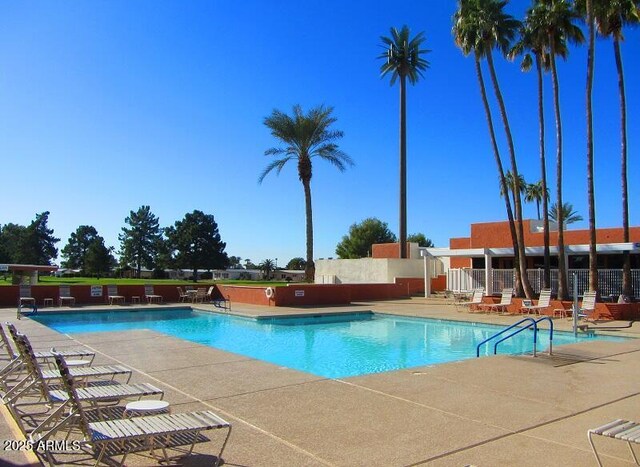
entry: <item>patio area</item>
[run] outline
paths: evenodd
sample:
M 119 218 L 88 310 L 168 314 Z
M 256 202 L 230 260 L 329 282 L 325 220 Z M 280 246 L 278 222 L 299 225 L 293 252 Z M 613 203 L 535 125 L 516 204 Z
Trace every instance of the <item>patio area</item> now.
M 239 466 L 303 465 L 357 466 L 361 465 L 508 466 L 574 466 L 597 465 L 586 437 L 587 430 L 618 418 L 640 420 L 640 339 L 621 342 L 596 341 L 554 348 L 554 356 L 498 356 L 342 379 L 327 379 L 149 331 L 126 331 L 65 336 L 26 318 L 16 322 L 14 309 L 0 309 L 0 320 L 13 322 L 40 349 L 87 346 L 97 352 L 95 364 L 121 363 L 134 369 L 133 382 L 151 382 L 164 390 L 174 412 L 211 409 L 234 425 L 231 438 L 223 456 L 226 465 Z M 321 311 L 372 311 L 412 316 L 511 324 L 517 317 L 460 313 L 445 299 L 414 299 L 361 303 L 352 306 L 325 308 Z M 596 439 L 605 466 L 634 465 L 625 443 L 606 439 Z M 318 308 L 278 308 L 234 304 L 233 313 L 249 316 L 318 313 Z M 209 432 L 213 442 L 197 446 L 196 454 L 187 459 L 185 466 L 210 465 L 223 436 Z M 618 335 L 640 337 L 640 324 L 625 322 L 608 322 L 592 326 Z M 0 459 L 15 465 L 32 465 L 35 456 L 2 450 Z M 0 416 L 0 439 L 17 439 L 17 429 Z M 151 465 L 145 457 L 129 456 L 128 465 Z M 557 319 L 557 329 L 569 330 L 570 321 Z M 216 309 L 206 305 L 196 305 L 200 309 Z M 75 465 L 90 465 L 85 460 Z

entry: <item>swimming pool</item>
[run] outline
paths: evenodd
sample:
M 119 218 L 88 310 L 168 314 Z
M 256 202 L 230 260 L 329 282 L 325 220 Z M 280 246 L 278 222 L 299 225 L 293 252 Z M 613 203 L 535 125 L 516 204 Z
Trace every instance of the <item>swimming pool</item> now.
M 118 311 L 40 314 L 30 318 L 66 334 L 147 329 L 298 370 L 329 378 L 340 378 L 475 358 L 476 346 L 486 338 L 502 329 L 502 326 L 466 322 L 402 317 L 375 313 L 359 313 L 305 317 L 252 319 L 217 313 L 205 312 L 185 308 L 170 310 Z M 500 344 L 499 353 L 517 354 L 532 351 L 532 332 L 526 331 Z M 621 340 L 620 338 L 601 336 L 580 336 L 576 338 L 570 333 L 554 332 L 554 346 L 592 339 Z M 538 351 L 547 348 L 549 342 L 548 331 L 543 331 L 539 334 Z M 489 355 L 493 350 L 487 346 L 482 355 Z

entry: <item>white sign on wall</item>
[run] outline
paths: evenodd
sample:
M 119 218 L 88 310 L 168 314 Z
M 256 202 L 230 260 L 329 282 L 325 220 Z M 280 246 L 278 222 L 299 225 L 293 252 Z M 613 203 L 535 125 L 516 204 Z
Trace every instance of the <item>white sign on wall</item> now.
M 294 293 L 295 297 L 304 297 L 305 295 L 305 291 L 303 290 L 295 290 Z
M 0 272 L 7 272 L 9 270 L 8 265 L 9 264 L 0 264 Z
M 91 297 L 101 297 L 102 295 L 103 290 L 102 286 L 98 285 L 92 285 L 91 288 Z

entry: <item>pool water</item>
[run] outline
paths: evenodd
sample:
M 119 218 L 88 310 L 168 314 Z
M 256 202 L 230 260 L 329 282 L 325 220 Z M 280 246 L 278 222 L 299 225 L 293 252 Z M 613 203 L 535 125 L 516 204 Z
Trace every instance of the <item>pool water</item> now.
M 476 346 L 486 338 L 503 329 L 503 326 L 443 320 L 400 317 L 393 315 L 362 313 L 308 317 L 249 319 L 230 315 L 199 311 L 187 308 L 176 310 L 161 310 L 66 313 L 48 313 L 30 317 L 60 332 L 66 334 L 147 329 L 294 369 L 329 378 L 339 378 L 463 360 L 476 357 Z M 532 351 L 533 345 L 532 331 L 524 331 L 499 345 L 498 354 L 517 354 Z M 570 333 L 554 332 L 553 346 L 589 340 L 622 340 L 614 337 L 582 335 L 576 338 Z M 548 349 L 549 333 L 545 330 L 538 334 L 538 350 Z M 491 355 L 494 347 L 485 345 L 481 355 Z

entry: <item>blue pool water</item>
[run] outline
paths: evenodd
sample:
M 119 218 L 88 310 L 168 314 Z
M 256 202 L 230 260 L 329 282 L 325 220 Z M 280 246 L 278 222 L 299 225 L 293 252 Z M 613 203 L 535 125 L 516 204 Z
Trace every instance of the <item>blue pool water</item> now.
M 504 328 L 499 326 L 474 323 L 401 317 L 390 315 L 367 313 L 313 317 L 273 318 L 256 320 L 215 313 L 197 311 L 186 308 L 178 310 L 165 310 L 126 312 L 121 311 L 48 314 L 36 315 L 32 319 L 67 334 L 140 329 L 147 329 L 298 370 L 329 378 L 346 377 L 475 358 L 476 346 L 486 338 Z M 532 351 L 532 331 L 525 331 L 499 345 L 499 353 L 517 354 Z M 573 334 L 554 332 L 554 346 L 592 339 L 621 340 L 613 337 L 599 336 L 573 338 Z M 547 348 L 549 341 L 548 331 L 539 333 L 538 351 Z M 493 351 L 493 347 L 486 346 L 481 355 L 490 355 Z

